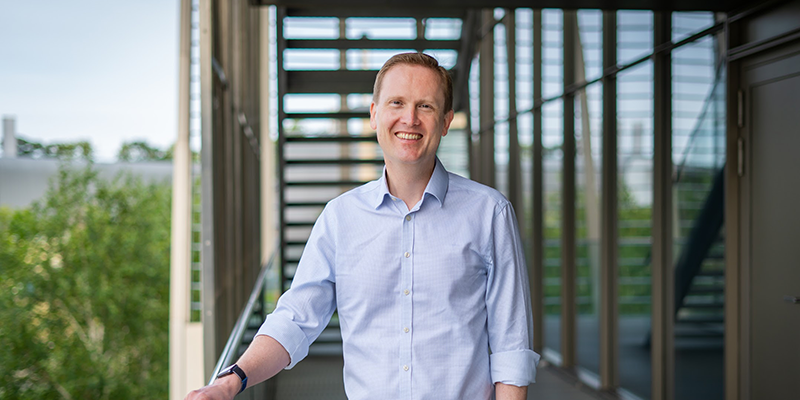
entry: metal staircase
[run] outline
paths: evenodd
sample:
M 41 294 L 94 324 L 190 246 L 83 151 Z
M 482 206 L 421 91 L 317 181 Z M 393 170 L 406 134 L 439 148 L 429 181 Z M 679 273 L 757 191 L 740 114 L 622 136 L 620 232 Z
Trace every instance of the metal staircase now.
M 466 103 L 468 69 L 473 55 L 477 20 L 477 12 L 462 10 L 407 10 L 388 8 L 350 10 L 338 9 L 332 8 L 297 9 L 282 7 L 277 8 L 278 130 L 280 245 L 280 278 L 284 291 L 288 289 L 314 222 L 327 202 L 345 191 L 379 177 L 383 168 L 382 154 L 373 132 L 369 127 L 369 109 L 375 76 L 380 65 L 394 53 L 412 51 L 422 51 L 449 55 L 451 73 L 454 79 L 455 109 Z M 359 33 L 357 27 L 366 23 L 405 24 L 408 37 L 371 38 Z M 342 349 L 336 314 L 332 322 L 312 347 L 312 353 L 332 354 Z M 437 39 L 431 27 L 435 22 L 461 25 L 460 36 Z M 293 36 L 293 26 L 304 26 L 303 37 Z M 439 57 L 439 62 L 448 68 L 447 62 Z M 309 30 L 318 34 L 309 38 Z M 328 105 L 320 109 L 321 102 Z

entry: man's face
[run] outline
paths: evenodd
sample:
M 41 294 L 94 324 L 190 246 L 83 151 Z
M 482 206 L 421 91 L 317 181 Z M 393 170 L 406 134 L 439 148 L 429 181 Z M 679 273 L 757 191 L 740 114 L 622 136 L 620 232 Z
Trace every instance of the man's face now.
M 386 72 L 381 85 L 379 98 L 375 99 L 370 108 L 370 127 L 377 130 L 377 139 L 383 151 L 385 162 L 389 165 L 409 164 L 432 165 L 441 138 L 446 135 L 453 116 L 453 111 L 444 112 L 444 97 L 439 76 L 429 68 L 413 65 L 401 64 L 393 67 Z

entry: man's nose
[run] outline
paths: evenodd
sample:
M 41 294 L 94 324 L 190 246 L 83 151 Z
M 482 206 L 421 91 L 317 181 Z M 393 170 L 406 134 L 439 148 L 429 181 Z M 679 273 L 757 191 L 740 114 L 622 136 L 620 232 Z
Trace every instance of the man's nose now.
M 400 121 L 408 125 L 417 125 L 419 122 L 418 116 L 418 112 L 416 107 L 409 107 L 404 110 Z

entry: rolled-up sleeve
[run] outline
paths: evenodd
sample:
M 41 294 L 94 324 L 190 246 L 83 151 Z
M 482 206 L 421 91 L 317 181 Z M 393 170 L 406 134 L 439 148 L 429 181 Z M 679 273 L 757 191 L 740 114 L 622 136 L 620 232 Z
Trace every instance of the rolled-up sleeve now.
M 494 217 L 491 242 L 489 246 L 486 302 L 489 343 L 492 352 L 490 359 L 492 382 L 521 386 L 525 386 L 535 382 L 536 370 L 540 357 L 533 349 L 533 323 L 528 276 L 515 216 L 513 208 L 507 203 L 500 207 Z
M 290 363 L 285 369 L 290 369 L 307 356 L 310 344 L 316 340 L 327 325 L 336 307 L 335 294 L 334 249 L 333 236 L 329 231 L 335 215 L 326 208 L 320 216 L 314 226 L 299 263 L 290 289 L 279 298 L 276 308 L 265 320 L 256 335 L 268 335 L 280 343 L 290 355 Z

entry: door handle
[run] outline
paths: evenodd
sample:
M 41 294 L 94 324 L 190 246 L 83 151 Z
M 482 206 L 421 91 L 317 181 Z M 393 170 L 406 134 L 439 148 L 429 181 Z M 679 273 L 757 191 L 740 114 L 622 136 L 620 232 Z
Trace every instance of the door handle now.
M 800 297 L 796 296 L 784 296 L 784 300 L 789 303 L 796 304 L 800 303 Z

